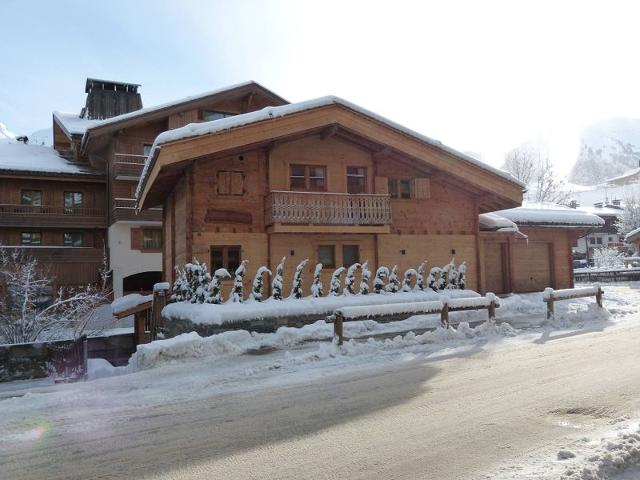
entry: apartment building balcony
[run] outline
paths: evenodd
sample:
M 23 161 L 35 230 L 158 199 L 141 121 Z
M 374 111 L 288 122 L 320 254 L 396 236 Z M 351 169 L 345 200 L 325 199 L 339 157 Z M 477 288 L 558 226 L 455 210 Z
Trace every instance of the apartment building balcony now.
M 374 194 L 353 194 L 314 192 L 273 191 L 266 197 L 265 208 L 265 217 L 266 225 L 274 232 L 307 232 L 338 233 L 389 233 L 392 220 L 390 200 L 388 195 Z
M 0 226 L 5 227 L 60 227 L 83 228 L 105 228 L 107 224 L 106 210 L 98 208 L 74 207 L 47 206 L 47 205 L 38 206 L 15 204 L 0 204 Z
M 135 199 L 129 198 L 115 198 L 113 201 L 113 214 L 112 216 L 113 222 L 123 221 L 140 222 L 162 222 L 162 207 L 157 207 L 151 208 L 137 213 L 135 206 Z
M 133 180 L 137 181 L 140 177 L 146 160 L 146 155 L 129 154 L 115 153 L 112 171 L 113 178 L 117 180 Z

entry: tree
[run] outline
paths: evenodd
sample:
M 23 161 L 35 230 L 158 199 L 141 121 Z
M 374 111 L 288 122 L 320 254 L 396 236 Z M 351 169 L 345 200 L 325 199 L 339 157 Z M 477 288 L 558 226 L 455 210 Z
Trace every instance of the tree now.
M 398 266 L 394 265 L 388 277 L 388 283 L 385 289 L 389 292 L 394 293 L 398 292 L 400 286 L 397 274 L 398 272 Z
M 205 303 L 205 297 L 207 288 L 212 279 L 205 263 L 201 263 L 195 258 L 191 263 L 187 263 L 184 269 L 186 276 L 186 281 L 190 291 L 189 298 L 190 302 L 200 304 Z
M 427 279 L 427 284 L 430 289 L 437 292 L 439 289 L 439 277 L 441 274 L 441 269 L 438 267 L 433 267 L 430 271 L 429 275 Z
M 248 261 L 244 259 L 235 271 L 233 288 L 229 300 L 233 303 L 242 303 L 244 300 L 244 277 L 246 273 L 246 266 Z
M 362 265 L 361 277 L 360 286 L 360 293 L 364 295 L 369 294 L 370 289 L 369 280 L 371 276 L 371 272 L 368 267 L 368 261 L 365 261 Z
M 87 331 L 88 325 L 95 319 L 97 307 L 110 301 L 111 292 L 108 288 L 109 273 L 106 267 L 106 257 L 100 272 L 100 282 L 77 289 L 60 289 L 56 292 L 52 292 L 53 280 L 46 271 L 39 266 L 37 260 L 18 249 L 0 248 L 0 284 L 4 285 L 5 291 L 0 300 L 0 343 L 26 343 L 66 338 L 78 338 Z
M 225 278 L 230 278 L 231 276 L 229 272 L 224 268 L 220 268 L 213 273 L 212 278 L 210 282 L 207 286 L 205 296 L 205 303 L 214 304 L 218 304 L 222 303 L 223 298 L 222 291 L 222 280 Z
M 618 219 L 615 225 L 616 228 L 621 235 L 626 235 L 633 230 L 640 228 L 640 203 L 634 195 L 624 200 L 624 208 L 621 215 Z
M 374 292 L 379 294 L 385 291 L 385 280 L 389 275 L 389 270 L 386 266 L 382 266 L 377 269 L 376 274 L 374 280 Z
M 303 291 L 302 280 L 305 267 L 309 260 L 305 259 L 300 262 L 297 266 L 294 275 L 292 285 L 292 289 L 290 294 L 290 298 L 299 299 L 303 297 Z
M 175 280 L 172 289 L 172 293 L 171 300 L 175 302 L 180 302 L 189 301 L 191 297 L 191 291 L 190 287 L 185 270 L 180 268 L 177 265 L 175 268 Z
M 312 283 L 310 288 L 312 296 L 315 298 L 323 297 L 324 294 L 322 281 L 321 276 L 323 267 L 323 263 L 318 263 L 315 267 Z
M 341 282 L 340 278 L 342 274 L 346 270 L 345 267 L 340 267 L 334 271 L 331 278 L 330 285 L 330 296 L 336 296 L 340 295 L 341 291 Z
M 416 287 L 417 290 L 424 291 L 425 289 L 425 277 L 427 261 L 423 261 L 417 270 Z
M 466 287 L 466 262 L 464 262 L 459 266 L 458 271 L 458 289 L 464 290 Z
M 607 269 L 624 268 L 624 263 L 623 256 L 617 249 L 613 248 L 609 248 L 603 247 L 594 250 L 593 254 L 594 266 L 601 269 Z
M 356 293 L 355 286 L 356 279 L 355 278 L 356 270 L 361 266 L 360 263 L 355 263 L 347 269 L 347 273 L 345 279 L 345 287 L 343 291 L 344 295 L 353 295 Z
M 252 284 L 252 291 L 249 297 L 254 300 L 259 302 L 263 300 L 264 280 L 264 275 L 266 274 L 270 276 L 272 272 L 265 266 L 261 266 L 257 271 L 254 277 Z
M 287 257 L 282 257 L 281 262 L 277 265 L 275 274 L 272 280 L 272 298 L 276 300 L 282 300 L 283 275 L 284 269 L 284 265 Z

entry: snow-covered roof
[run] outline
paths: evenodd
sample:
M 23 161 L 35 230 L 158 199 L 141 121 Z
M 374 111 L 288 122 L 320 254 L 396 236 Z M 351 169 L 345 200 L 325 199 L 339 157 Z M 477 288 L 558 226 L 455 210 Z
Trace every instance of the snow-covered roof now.
M 193 137 L 220 132 L 243 126 L 331 105 L 339 105 L 371 118 L 412 137 L 434 146 L 483 169 L 491 172 L 509 181 L 524 187 L 526 186 L 509 173 L 489 165 L 471 156 L 458 151 L 437 141 L 350 102 L 335 96 L 324 96 L 316 99 L 274 107 L 267 107 L 260 110 L 208 122 L 194 123 L 176 129 L 163 132 L 156 138 L 151 151 L 147 159 L 135 194 L 139 196 L 154 158 L 159 147 L 168 143 Z
M 578 227 L 594 227 L 604 225 L 604 220 L 598 216 L 581 210 L 551 203 L 541 202 L 543 203 L 525 203 L 521 207 L 493 212 L 493 213 L 506 218 L 514 222 L 519 226 L 535 225 L 538 226 L 554 226 L 559 227 L 563 226 Z
M 54 111 L 53 115 L 59 125 L 70 135 L 85 135 L 86 130 L 101 123 L 103 120 L 92 120 L 85 118 L 80 118 L 79 114 L 74 113 Z
M 579 206 L 578 209 L 585 212 L 594 214 L 600 216 L 615 216 L 617 217 L 623 214 L 623 208 L 618 208 L 607 206 L 600 207 L 592 206 Z
M 627 241 L 628 242 L 633 240 L 640 235 L 640 228 L 637 228 L 629 232 L 625 235 L 625 241 Z
M 63 174 L 94 174 L 99 173 L 92 170 L 87 166 L 71 162 L 61 157 L 56 150 L 51 147 L 37 145 L 25 144 L 15 141 L 4 141 L 0 143 L 0 170 L 37 172 Z
M 501 232 L 517 232 L 518 228 L 516 224 L 512 221 L 495 213 L 483 213 L 478 216 L 481 230 L 485 230 Z
M 635 168 L 625 172 L 621 175 L 614 177 L 605 180 L 604 184 L 614 183 L 618 183 L 621 181 L 625 180 L 629 177 L 633 177 L 638 175 L 639 173 L 640 175 L 640 168 Z

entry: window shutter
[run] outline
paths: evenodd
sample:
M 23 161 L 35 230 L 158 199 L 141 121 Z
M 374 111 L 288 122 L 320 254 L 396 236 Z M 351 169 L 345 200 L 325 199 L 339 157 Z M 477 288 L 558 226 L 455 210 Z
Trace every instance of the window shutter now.
M 413 187 L 414 191 L 414 197 L 417 199 L 426 199 L 430 198 L 430 178 L 415 178 Z
M 389 193 L 388 186 L 388 177 L 376 176 L 374 180 L 375 188 L 375 193 L 378 194 L 387 194 Z
M 241 172 L 231 172 L 231 186 L 230 193 L 233 195 L 243 195 L 244 191 L 244 174 Z
M 221 195 L 227 195 L 231 194 L 231 172 L 225 171 L 218 171 L 217 176 L 217 180 L 218 184 L 217 189 L 217 193 Z
M 142 250 L 142 233 L 143 233 L 141 228 L 132 228 L 131 231 L 131 249 L 134 250 Z

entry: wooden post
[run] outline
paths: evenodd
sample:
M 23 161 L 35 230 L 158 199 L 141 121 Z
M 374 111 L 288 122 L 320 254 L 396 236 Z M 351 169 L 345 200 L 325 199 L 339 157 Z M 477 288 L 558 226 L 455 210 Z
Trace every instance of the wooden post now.
M 443 306 L 443 307 L 441 311 L 441 324 L 443 328 L 448 329 L 449 327 L 449 310 L 448 303 L 444 301 Z
M 88 340 L 86 335 L 83 335 L 81 339 L 82 339 L 82 343 L 83 363 L 83 377 L 82 375 L 83 380 L 88 380 Z
M 152 307 L 151 311 L 150 334 L 150 341 L 156 340 L 158 331 L 163 326 L 163 321 L 161 313 L 167 302 L 167 298 L 168 290 L 154 287 Z
M 339 311 L 334 314 L 334 335 L 338 340 L 338 345 L 343 345 L 343 316 Z
M 496 304 L 495 300 L 491 300 L 491 301 L 488 308 L 488 314 L 490 322 L 495 320 L 496 312 Z
M 603 292 L 601 287 L 598 287 L 598 290 L 596 294 L 596 302 L 598 306 L 598 307 L 603 308 L 603 304 L 602 300 Z
M 554 297 L 552 292 L 547 299 L 547 320 L 550 320 L 554 315 Z
M 140 344 L 145 343 L 144 336 L 145 338 L 145 321 L 146 311 L 141 311 L 134 314 L 134 340 L 136 345 Z

